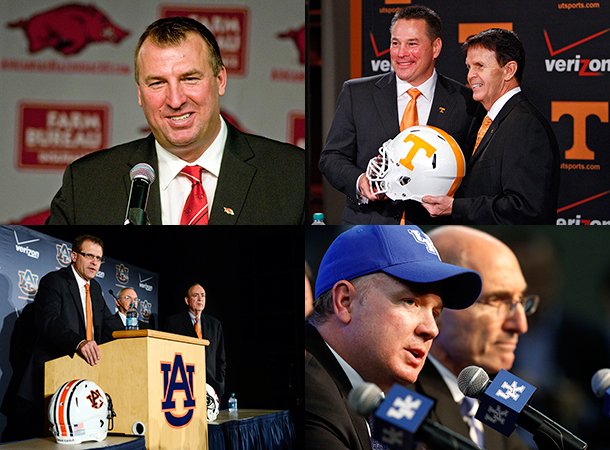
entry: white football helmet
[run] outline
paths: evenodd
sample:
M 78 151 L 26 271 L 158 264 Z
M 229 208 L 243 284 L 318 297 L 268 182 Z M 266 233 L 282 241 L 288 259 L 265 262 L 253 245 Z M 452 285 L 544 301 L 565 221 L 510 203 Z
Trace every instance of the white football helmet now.
M 113 428 L 109 425 L 115 415 L 110 397 L 95 383 L 91 380 L 79 379 L 64 383 L 55 393 L 51 399 L 49 407 L 49 420 L 51 424 L 50 430 L 59 444 L 77 444 L 87 441 L 101 441 L 106 438 L 108 430 Z
M 366 172 L 372 192 L 376 194 L 386 194 L 391 200 L 415 200 L 420 202 L 424 195 L 453 195 L 459 186 L 465 173 L 465 160 L 462 152 L 456 141 L 447 132 L 435 127 L 422 125 L 409 127 L 401 132 L 393 139 L 385 142 L 379 150 L 380 154 L 370 160 Z
M 206 383 L 206 389 L 207 411 L 207 421 L 214 421 L 217 417 L 219 413 L 219 406 L 220 404 L 219 399 L 213 387 Z

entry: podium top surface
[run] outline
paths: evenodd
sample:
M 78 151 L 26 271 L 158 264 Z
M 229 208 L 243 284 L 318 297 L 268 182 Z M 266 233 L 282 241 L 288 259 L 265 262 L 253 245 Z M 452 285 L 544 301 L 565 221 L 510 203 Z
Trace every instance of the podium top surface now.
M 139 330 L 126 330 L 116 331 L 112 334 L 115 339 L 128 338 L 134 338 L 149 337 L 159 339 L 188 343 L 198 345 L 209 346 L 209 340 L 202 339 L 170 333 L 154 330 L 143 329 Z

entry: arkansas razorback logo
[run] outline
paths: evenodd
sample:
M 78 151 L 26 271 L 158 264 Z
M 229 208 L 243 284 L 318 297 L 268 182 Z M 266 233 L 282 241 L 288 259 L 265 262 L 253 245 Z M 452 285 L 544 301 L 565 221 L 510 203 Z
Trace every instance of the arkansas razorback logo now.
M 29 42 L 29 53 L 36 53 L 48 47 L 52 48 L 64 55 L 72 55 L 78 53 L 91 43 L 100 42 L 107 42 L 118 43 L 128 36 L 129 32 L 112 23 L 104 13 L 94 6 L 71 3 L 33 15 L 28 19 L 15 21 L 7 24 L 7 28 L 19 28 L 23 29 Z

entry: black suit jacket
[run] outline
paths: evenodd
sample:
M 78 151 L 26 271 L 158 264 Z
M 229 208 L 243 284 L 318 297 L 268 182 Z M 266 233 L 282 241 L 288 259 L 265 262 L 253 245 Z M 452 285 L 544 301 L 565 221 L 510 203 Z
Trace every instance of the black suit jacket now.
M 454 400 L 450 392 L 441 375 L 430 361 L 426 361 L 422 369 L 414 386 L 415 390 L 420 393 L 435 400 L 435 404 L 430 414 L 431 419 L 449 428 L 463 436 L 470 439 L 468 427 L 464 421 L 459 409 L 459 405 Z M 484 434 L 485 446 L 487 450 L 526 450 L 529 448 L 514 433 L 507 437 L 492 429 L 484 425 Z
M 34 300 L 34 318 L 36 326 L 36 334 L 33 351 L 22 382 L 19 389 L 19 396 L 34 403 L 42 400 L 44 379 L 43 372 L 45 362 L 66 355 L 73 357 L 78 344 L 86 337 L 85 317 L 76 279 L 70 266 L 47 274 L 40 281 L 37 293 Z M 112 332 L 123 329 L 122 322 L 111 313 L 104 300 L 100 285 L 94 280 L 90 280 L 90 289 L 94 328 L 94 339 L 99 345 L 111 339 Z
M 305 430 L 305 448 L 311 450 L 371 450 L 371 442 L 365 419 L 350 409 L 347 403 L 347 395 L 353 387 L 334 356 L 330 351 L 318 332 L 312 325 L 305 323 Z
M 220 398 L 224 394 L 225 386 L 226 359 L 223 332 L 222 326 L 220 321 L 212 316 L 202 313 L 201 318 L 202 332 L 203 338 L 210 341 L 210 345 L 205 347 L 206 359 L 206 382 L 212 386 Z M 169 317 L 165 325 L 165 331 L 186 336 L 197 337 L 195 330 L 188 311 L 185 311 Z
M 222 225 L 284 225 L 303 224 L 305 219 L 305 151 L 291 145 L 244 133 L 227 123 L 228 134 L 213 205 L 209 218 L 209 225 Z M 141 162 L 149 163 L 158 174 L 158 162 L 153 134 L 146 138 L 134 141 L 84 156 L 70 164 L 64 173 L 62 186 L 51 203 L 51 214 L 48 224 L 87 224 L 123 224 L 131 185 L 129 172 L 134 165 Z M 159 184 L 156 180 L 151 187 L 147 208 L 148 218 L 151 224 L 161 224 L 161 208 Z
M 370 159 L 377 155 L 379 147 L 386 141 L 395 137 L 400 131 L 397 108 L 396 79 L 394 72 L 382 75 L 345 81 L 338 99 L 336 111 L 319 163 L 320 170 L 334 187 L 345 194 L 347 198 L 346 207 L 343 214 L 343 221 L 348 223 L 371 224 L 398 224 L 405 206 L 405 202 L 382 201 L 359 205 L 356 184 L 358 177 L 365 172 Z M 480 113 L 480 108 L 472 99 L 471 91 L 456 81 L 439 74 L 432 105 L 427 124 L 443 129 L 457 141 L 465 154 L 469 152 L 473 139 L 477 134 L 472 131 L 478 127 L 476 119 Z M 410 207 L 420 210 L 412 212 L 408 219 L 415 223 L 431 222 L 430 217 L 417 202 L 409 201 Z
M 483 138 L 475 153 L 468 162 L 465 177 L 455 196 L 451 222 L 462 224 L 555 224 L 559 181 L 559 153 L 557 141 L 548 122 L 525 97 L 521 92 L 512 97 L 500 111 Z

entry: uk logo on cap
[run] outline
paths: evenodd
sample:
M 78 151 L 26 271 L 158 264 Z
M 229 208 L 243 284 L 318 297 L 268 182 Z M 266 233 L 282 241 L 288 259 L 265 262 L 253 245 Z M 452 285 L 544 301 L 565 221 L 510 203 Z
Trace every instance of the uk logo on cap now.
M 433 254 L 440 258 L 438 252 L 430 238 L 427 235 L 416 229 L 408 229 L 407 231 L 412 235 L 416 242 L 421 243 L 419 244 L 425 245 L 426 249 L 429 253 Z

